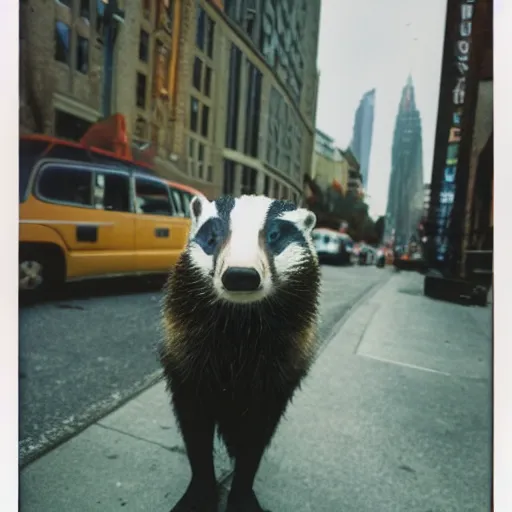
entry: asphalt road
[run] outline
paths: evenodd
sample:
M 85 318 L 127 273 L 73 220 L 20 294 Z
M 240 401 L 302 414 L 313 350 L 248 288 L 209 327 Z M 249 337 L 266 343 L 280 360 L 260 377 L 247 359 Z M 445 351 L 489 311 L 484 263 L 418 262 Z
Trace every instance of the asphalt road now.
M 20 313 L 20 462 L 23 466 L 98 419 L 159 379 L 160 370 L 155 351 L 160 335 L 160 320 L 161 282 L 121 281 L 69 286 L 60 298 L 34 305 L 21 307 Z M 325 340 L 329 338 L 335 326 L 356 302 L 389 276 L 389 271 L 370 267 L 335 267 L 323 266 L 322 271 L 323 280 L 322 287 L 320 336 Z

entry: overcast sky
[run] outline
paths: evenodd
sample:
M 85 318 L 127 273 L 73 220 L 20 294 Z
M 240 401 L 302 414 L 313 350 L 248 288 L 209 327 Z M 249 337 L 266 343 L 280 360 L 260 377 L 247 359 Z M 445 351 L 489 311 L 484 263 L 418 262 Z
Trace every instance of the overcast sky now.
M 355 111 L 364 92 L 376 87 L 376 99 L 372 149 L 370 159 L 368 201 L 371 216 L 375 217 L 385 213 L 391 162 L 391 148 L 394 124 L 402 89 L 410 72 L 415 86 L 417 106 L 422 117 L 424 182 L 430 182 L 437 111 L 446 8 L 446 0 L 322 0 L 318 62 L 320 77 L 317 118 L 317 127 L 333 137 L 340 148 L 345 149 L 351 140 Z

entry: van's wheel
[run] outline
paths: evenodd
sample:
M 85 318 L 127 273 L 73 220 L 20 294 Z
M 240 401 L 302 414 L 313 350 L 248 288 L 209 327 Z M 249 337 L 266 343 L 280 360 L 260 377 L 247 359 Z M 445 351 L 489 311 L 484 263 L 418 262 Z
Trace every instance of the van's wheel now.
M 35 299 L 56 290 L 63 281 L 64 273 L 62 254 L 58 248 L 39 246 L 34 247 L 27 246 L 20 247 L 19 256 L 19 291 L 21 297 Z

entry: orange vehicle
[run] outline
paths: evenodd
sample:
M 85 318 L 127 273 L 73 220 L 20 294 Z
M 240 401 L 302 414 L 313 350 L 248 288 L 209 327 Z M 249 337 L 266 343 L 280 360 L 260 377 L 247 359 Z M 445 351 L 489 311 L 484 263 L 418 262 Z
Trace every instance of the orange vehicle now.
M 189 204 L 193 195 L 202 195 L 199 191 L 187 186 L 165 180 L 155 175 L 148 166 L 106 151 L 41 135 L 20 136 L 19 157 L 19 288 L 22 293 L 35 293 L 72 280 L 153 273 L 165 273 L 173 266 L 186 246 L 190 224 Z

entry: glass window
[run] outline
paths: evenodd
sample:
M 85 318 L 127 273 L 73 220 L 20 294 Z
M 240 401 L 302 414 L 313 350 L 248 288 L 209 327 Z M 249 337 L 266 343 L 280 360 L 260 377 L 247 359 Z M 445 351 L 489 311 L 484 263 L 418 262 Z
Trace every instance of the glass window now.
M 198 146 L 198 177 L 201 179 L 205 178 L 204 177 L 204 155 L 205 149 L 203 144 L 199 143 Z
M 201 135 L 206 138 L 208 137 L 209 117 L 209 107 L 203 104 L 202 108 L 201 129 Z
M 210 97 L 211 91 L 212 71 L 211 67 L 206 66 L 205 69 L 204 90 L 203 92 L 205 96 Z
M 207 181 L 212 182 L 213 182 L 213 168 L 211 164 L 207 166 Z
M 268 197 L 270 193 L 270 177 L 267 175 L 265 175 L 264 182 L 264 189 L 263 194 Z
M 169 187 L 170 189 L 172 199 L 175 211 L 176 211 L 176 216 L 185 217 L 186 215 L 186 208 L 184 204 L 184 200 L 181 191 L 178 190 L 172 187 Z
M 107 172 L 96 172 L 94 186 L 94 205 L 96 209 L 103 209 L 108 211 L 123 212 L 128 212 L 131 210 L 130 205 L 130 185 L 129 176 L 124 174 Z
M 80 17 L 87 20 L 90 20 L 90 0 L 80 0 Z
M 198 128 L 198 119 L 199 103 L 197 99 L 193 97 L 191 97 L 190 110 L 190 130 L 194 132 L 197 132 Z
M 193 87 L 199 91 L 201 91 L 202 66 L 202 60 L 197 57 L 196 56 L 194 60 L 193 71 L 193 79 L 192 81 Z
M 234 194 L 234 179 L 235 165 L 233 161 L 229 160 L 224 160 L 224 171 L 223 190 L 223 194 L 230 195 Z
M 199 49 L 204 50 L 205 38 L 205 14 L 204 10 L 200 7 L 198 7 L 196 27 L 196 45 Z
M 145 109 L 146 101 L 146 84 L 147 80 L 145 75 L 139 72 L 137 73 L 136 94 L 136 106 L 142 109 Z
M 242 52 L 236 45 L 232 44 L 230 52 L 230 64 L 228 88 L 227 109 L 226 138 L 225 144 L 228 149 L 237 149 L 238 123 L 239 102 L 240 94 L 240 76 L 242 56 Z
M 194 139 L 190 137 L 189 140 L 189 158 L 195 158 L 195 141 Z
M 249 195 L 256 193 L 257 170 L 249 167 L 244 166 L 242 172 L 241 189 L 241 193 Z
M 77 69 L 80 73 L 87 74 L 89 69 L 89 39 L 79 36 L 77 38 Z
M 206 40 L 206 50 L 207 56 L 211 58 L 213 57 L 214 43 L 215 26 L 215 22 L 208 17 L 207 16 L 206 25 L 207 25 L 206 30 L 207 34 L 206 35 L 207 42 Z
M 139 46 L 139 59 L 144 62 L 147 62 L 149 57 L 149 35 L 146 31 L 141 29 L 140 31 Z
M 182 194 L 183 200 L 183 204 L 185 215 L 186 217 L 190 217 L 190 202 L 192 198 L 192 195 L 187 192 L 183 191 Z
M 273 197 L 274 199 L 278 199 L 279 197 L 279 184 L 276 180 L 274 183 L 273 190 Z
M 39 195 L 43 198 L 51 201 L 60 202 L 81 206 L 92 206 L 92 171 L 84 169 L 70 168 L 57 166 L 53 167 L 46 167 L 43 171 L 38 180 L 37 190 Z
M 69 65 L 70 51 L 70 27 L 61 21 L 57 21 L 55 28 L 55 60 L 62 62 Z
M 23 202 L 26 198 L 28 185 L 32 169 L 37 161 L 48 146 L 48 142 L 35 140 L 27 140 L 19 139 L 19 203 Z
M 151 179 L 140 177 L 136 177 L 136 212 L 141 213 L 155 215 L 166 215 L 173 216 L 173 211 L 169 196 L 168 188 L 164 183 Z

